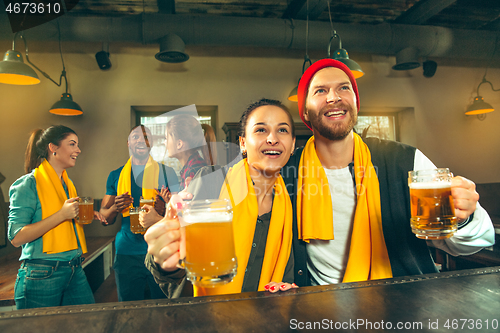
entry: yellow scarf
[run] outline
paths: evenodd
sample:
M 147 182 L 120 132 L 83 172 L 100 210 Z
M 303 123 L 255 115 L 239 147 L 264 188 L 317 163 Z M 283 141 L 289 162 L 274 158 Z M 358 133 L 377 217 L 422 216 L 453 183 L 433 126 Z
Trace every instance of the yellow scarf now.
M 258 205 L 252 181 L 250 177 L 248 164 L 246 158 L 231 168 L 227 173 L 225 186 L 221 189 L 220 198 L 230 199 L 233 204 L 233 226 L 236 256 L 238 261 L 237 273 L 232 282 L 222 286 L 213 288 L 206 288 L 194 287 L 194 295 L 198 296 L 241 293 L 245 272 L 252 247 L 258 212 Z M 275 182 L 272 212 L 262 268 L 259 283 L 258 290 L 263 291 L 266 284 L 272 281 L 278 282 L 282 281 L 291 250 L 292 238 L 292 208 L 290 198 L 283 180 L 280 174 Z M 240 198 L 236 197 L 243 193 L 246 197 Z
M 42 210 L 42 219 L 45 219 L 60 210 L 64 203 L 68 198 L 61 182 L 55 171 L 48 161 L 44 160 L 34 172 L 38 197 L 40 201 Z M 73 250 L 78 248 L 78 243 L 74 228 L 75 223 L 70 220 L 66 220 L 44 234 L 42 238 L 43 242 L 43 252 L 50 254 L 59 253 Z M 62 174 L 62 178 L 68 189 L 70 199 L 78 196 L 73 182 L 68 177 L 65 169 Z M 87 252 L 86 242 L 82 224 L 76 224 L 76 228 L 78 236 L 83 253 Z
M 158 188 L 159 174 L 159 165 L 150 155 L 145 167 L 142 182 L 142 197 L 148 199 L 155 198 L 156 194 L 156 188 Z M 132 168 L 131 159 L 129 159 L 122 169 L 119 178 L 117 188 L 117 195 L 123 194 L 127 192 L 132 196 L 131 189 L 131 178 Z M 134 206 L 132 202 L 131 205 L 123 210 L 122 213 L 123 217 L 129 217 L 129 208 Z
M 348 261 L 343 282 L 352 282 L 388 278 L 392 277 L 391 267 L 385 243 L 382 227 L 381 207 L 378 177 L 371 161 L 371 153 L 358 134 L 354 133 L 354 170 L 356 183 L 357 201 Z M 299 165 L 297 209 L 298 237 L 307 242 L 311 239 L 333 240 L 332 205 L 326 174 L 316 153 L 314 137 L 311 137 L 304 148 Z

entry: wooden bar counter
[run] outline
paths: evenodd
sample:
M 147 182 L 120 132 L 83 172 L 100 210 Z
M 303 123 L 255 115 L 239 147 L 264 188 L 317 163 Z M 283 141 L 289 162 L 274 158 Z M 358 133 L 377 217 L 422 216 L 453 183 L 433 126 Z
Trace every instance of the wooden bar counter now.
M 171 300 L 153 300 L 93 305 L 33 309 L 0 313 L 0 332 L 134 332 L 266 332 L 321 331 L 325 330 L 347 332 L 500 332 L 500 266 L 494 267 L 406 277 L 366 282 L 301 288 L 277 294 L 259 292 L 210 297 L 186 298 Z

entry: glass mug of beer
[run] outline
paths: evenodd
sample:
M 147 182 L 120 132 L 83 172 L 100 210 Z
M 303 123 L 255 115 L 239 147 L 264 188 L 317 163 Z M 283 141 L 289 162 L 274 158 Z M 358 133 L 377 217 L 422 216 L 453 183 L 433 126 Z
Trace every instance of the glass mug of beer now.
M 409 172 L 408 184 L 410 189 L 411 213 L 411 224 L 412 232 L 419 238 L 433 240 L 449 238 L 457 231 L 457 221 L 451 191 L 451 181 L 453 175 L 448 168 L 433 169 L 414 171 Z
M 139 221 L 139 214 L 142 208 L 138 207 L 130 207 L 129 209 L 130 223 L 130 229 L 132 233 L 137 234 L 145 234 L 145 233 L 147 229 L 143 228 Z
M 185 232 L 186 246 L 186 254 L 184 259 L 180 261 L 181 266 L 186 269 L 187 278 L 195 285 L 201 287 L 215 287 L 231 282 L 237 271 L 237 261 L 235 253 L 232 220 L 233 214 L 231 205 L 229 201 L 216 199 L 217 200 L 210 200 L 190 201 L 178 214 L 180 223 Z
M 140 205 L 141 209 L 145 204 L 149 204 L 147 205 L 153 206 L 154 204 L 155 199 L 153 198 L 149 198 L 151 199 L 143 198 L 141 195 L 140 200 Z
M 93 202 L 94 204 L 93 198 L 89 197 L 80 197 L 78 201 L 79 201 L 79 213 L 77 217 L 76 218 L 76 222 L 80 224 L 88 224 L 92 223 L 94 217 Z

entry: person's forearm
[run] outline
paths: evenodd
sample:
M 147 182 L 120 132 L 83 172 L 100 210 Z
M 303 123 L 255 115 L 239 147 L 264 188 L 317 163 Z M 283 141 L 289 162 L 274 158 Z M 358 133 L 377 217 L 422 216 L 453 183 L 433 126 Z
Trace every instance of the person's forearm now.
M 58 211 L 52 215 L 38 222 L 27 225 L 22 228 L 16 235 L 11 242 L 13 246 L 18 247 L 35 240 L 42 236 L 47 232 L 55 227 L 61 223 L 65 221 L 62 216 L 61 211 Z
M 172 271 L 166 271 L 161 268 L 160 265 L 155 262 L 153 255 L 147 253 L 145 260 L 145 266 L 151 273 L 158 284 L 167 284 L 171 283 L 176 284 L 180 284 L 181 280 L 185 277 L 186 274 L 184 269 L 177 268 Z
M 112 206 L 108 208 L 102 207 L 101 208 L 99 212 L 106 218 L 107 224 L 108 225 L 114 224 L 116 220 L 116 215 L 117 217 L 118 213 L 116 210 L 115 205 Z

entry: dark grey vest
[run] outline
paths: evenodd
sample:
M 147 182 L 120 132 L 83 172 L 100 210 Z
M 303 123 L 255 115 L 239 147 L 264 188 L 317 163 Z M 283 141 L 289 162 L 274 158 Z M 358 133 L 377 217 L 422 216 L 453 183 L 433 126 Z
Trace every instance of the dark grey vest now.
M 394 277 L 400 276 L 433 273 L 437 271 L 425 241 L 415 237 L 410 228 L 410 210 L 409 189 L 407 184 L 408 172 L 412 170 L 414 165 L 415 148 L 398 142 L 381 140 L 374 138 L 366 138 L 365 142 L 369 147 L 372 157 L 372 162 L 377 171 L 380 187 L 381 209 L 384 236 L 390 260 L 392 271 Z M 300 286 L 310 286 L 310 279 L 307 269 L 307 260 L 306 243 L 297 238 L 296 201 L 296 194 L 298 167 L 303 148 L 299 148 L 290 159 L 286 166 L 282 170 L 282 174 L 291 198 L 294 211 L 294 217 L 293 226 L 294 230 L 293 247 L 295 263 L 295 283 Z

